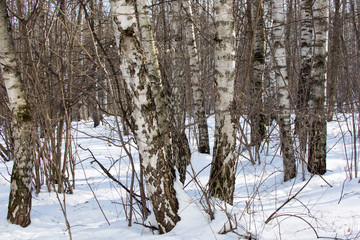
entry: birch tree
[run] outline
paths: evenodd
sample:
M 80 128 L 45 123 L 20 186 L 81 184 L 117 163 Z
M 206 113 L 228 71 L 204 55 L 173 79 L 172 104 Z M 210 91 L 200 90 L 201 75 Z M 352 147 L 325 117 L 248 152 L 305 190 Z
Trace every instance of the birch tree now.
M 300 152 L 300 159 L 303 164 L 305 161 L 306 150 L 306 146 L 308 135 L 308 110 L 309 90 L 311 73 L 312 61 L 313 48 L 312 47 L 313 31 L 312 14 L 312 0 L 301 0 L 301 34 L 300 38 L 301 54 L 301 62 L 300 75 L 299 79 L 298 88 L 296 108 L 295 131 L 299 138 Z
M 168 98 L 168 103 L 170 111 L 170 118 L 172 125 L 171 129 L 172 151 L 173 157 L 176 161 L 176 165 L 179 175 L 180 182 L 185 183 L 186 171 L 187 166 L 190 162 L 191 154 L 187 137 L 185 133 L 185 108 L 186 86 L 185 88 L 186 81 L 185 77 L 183 45 L 184 44 L 183 33 L 183 18 L 184 14 L 182 10 L 181 4 L 178 0 L 171 3 L 170 9 L 171 7 L 170 13 L 172 17 L 170 30 L 171 34 L 170 42 L 171 52 L 170 50 L 171 58 L 171 63 L 172 65 L 170 71 L 172 75 L 169 81 L 171 95 Z
M 248 6 L 250 8 L 249 15 L 250 36 L 254 43 L 253 51 L 252 56 L 252 74 L 250 79 L 251 87 L 250 91 L 253 98 L 251 104 L 251 109 L 249 114 L 251 131 L 251 145 L 256 147 L 255 154 L 257 159 L 260 163 L 259 151 L 260 145 L 265 137 L 265 133 L 266 129 L 265 124 L 265 119 L 263 111 L 264 104 L 263 103 L 264 84 L 263 80 L 265 57 L 265 39 L 264 18 L 263 14 L 264 14 L 262 1 L 256 0 L 254 3 Z
M 310 83 L 309 96 L 309 117 L 308 164 L 308 171 L 313 174 L 324 174 L 326 171 L 326 149 L 327 127 L 325 104 L 325 91 L 326 77 L 327 55 L 328 33 L 329 11 L 329 5 L 328 0 L 317 0 L 313 2 L 313 24 L 314 28 L 313 45 L 313 54 Z
M 200 58 L 197 45 L 196 38 L 195 26 L 193 16 L 193 12 L 191 2 L 190 0 L 183 0 L 182 3 L 185 13 L 187 14 L 185 22 L 185 28 L 186 44 L 189 58 L 192 88 L 193 102 L 194 100 L 195 122 L 197 123 L 198 133 L 198 152 L 203 153 L 209 154 L 210 152 L 208 130 L 207 120 L 205 110 L 205 106 L 204 101 L 205 97 L 201 85 Z
M 288 75 L 286 61 L 285 36 L 285 14 L 283 1 L 275 0 L 273 4 L 273 33 L 274 37 L 273 54 L 276 71 L 275 72 L 277 87 L 277 98 L 279 111 L 277 119 L 279 127 L 281 147 L 282 151 L 284 174 L 284 181 L 286 181 L 296 177 L 296 168 L 294 151 L 291 131 L 290 112 L 291 107 L 290 96 L 288 85 Z
M 7 219 L 12 223 L 25 227 L 29 225 L 31 221 L 30 217 L 32 196 L 32 169 L 33 165 L 31 135 L 31 116 L 28 102 L 23 88 L 15 55 L 15 51 L 11 34 L 11 28 L 7 12 L 5 0 L 0 0 L 0 67 L 2 76 L 7 93 L 9 102 L 9 108 L 12 113 L 12 122 L 14 145 L 13 162 L 13 168 L 11 176 L 11 180 Z
M 151 34 L 150 22 L 147 13 L 145 1 L 136 6 L 136 2 L 121 0 L 111 0 L 111 13 L 113 17 L 115 32 L 118 46 L 120 50 L 120 63 L 121 73 L 126 85 L 131 101 L 132 110 L 131 115 L 131 120 L 134 127 L 134 133 L 142 159 L 141 163 L 144 168 L 144 174 L 149 198 L 152 205 L 154 214 L 159 226 L 160 233 L 164 233 L 170 231 L 180 219 L 177 213 L 178 209 L 178 203 L 174 186 L 175 175 L 173 166 L 173 161 L 170 160 L 165 149 L 163 136 L 166 118 L 166 114 L 161 111 L 165 111 L 165 99 L 162 92 L 163 88 L 161 84 L 157 58 L 153 58 L 156 51 Z M 136 16 L 138 15 L 139 26 L 138 27 Z M 136 8 L 140 12 L 135 12 Z M 144 54 L 152 54 L 147 56 Z
M 233 7 L 233 1 L 228 1 L 216 0 L 214 3 L 214 19 L 216 32 L 215 45 L 215 85 L 217 93 L 215 103 L 215 140 L 210 175 L 209 186 L 210 194 L 223 200 L 230 204 L 233 204 L 233 196 L 235 185 L 235 163 L 236 125 L 235 118 L 232 112 L 234 101 L 234 77 L 235 63 L 234 59 L 235 47 Z
M 139 34 L 141 45 L 143 49 L 145 62 L 144 62 L 151 85 L 154 98 L 154 103 L 156 106 L 155 112 L 159 127 L 159 132 L 162 137 L 168 161 L 174 166 L 180 163 L 179 161 L 173 157 L 174 143 L 171 135 L 172 131 L 171 127 L 170 110 L 170 95 L 165 91 L 169 89 L 168 82 L 162 78 L 159 63 L 158 54 L 159 56 L 158 50 L 155 44 L 155 40 L 153 35 L 151 23 L 148 14 L 147 2 L 142 0 L 137 0 L 136 5 L 139 28 Z M 181 143 L 179 141 L 174 144 Z
M 340 44 L 342 27 L 341 24 L 340 7 L 341 5 L 340 0 L 334 0 L 334 4 L 335 8 L 333 22 L 332 46 L 330 52 L 331 57 L 330 64 L 331 70 L 330 68 L 328 79 L 327 87 L 328 109 L 328 115 L 327 117 L 328 121 L 332 121 L 335 110 L 336 96 L 336 86 L 338 81 L 340 57 L 339 58 L 340 52 L 340 48 L 341 48 Z

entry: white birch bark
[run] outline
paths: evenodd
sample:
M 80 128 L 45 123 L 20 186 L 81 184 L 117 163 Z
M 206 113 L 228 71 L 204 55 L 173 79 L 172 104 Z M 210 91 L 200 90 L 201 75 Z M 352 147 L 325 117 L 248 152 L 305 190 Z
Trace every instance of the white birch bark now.
M 158 57 L 159 54 L 155 44 L 155 40 L 153 34 L 150 20 L 148 16 L 148 9 L 146 0 L 137 0 L 136 3 L 137 16 L 139 27 L 139 32 L 140 40 L 142 48 L 144 55 L 145 66 L 147 70 L 147 74 L 149 78 L 151 89 L 153 93 L 154 101 L 156 108 L 156 117 L 159 124 L 159 130 L 164 142 L 166 145 L 165 150 L 168 157 L 173 165 L 176 165 L 176 160 L 172 156 L 172 149 L 173 143 L 172 139 L 170 135 L 171 130 L 170 127 L 171 125 L 169 115 L 168 96 L 165 92 L 163 82 L 161 78 L 161 74 Z
M 210 194 L 223 200 L 230 204 L 233 204 L 233 197 L 235 181 L 235 161 L 236 127 L 235 118 L 232 112 L 234 101 L 234 90 L 235 50 L 235 35 L 234 30 L 233 1 L 228 1 L 216 0 L 214 3 L 214 18 L 216 31 L 215 48 L 215 85 L 217 92 L 215 103 L 215 139 L 209 184 Z
M 161 78 L 158 56 L 158 51 L 156 47 L 150 21 L 148 14 L 147 2 L 144 0 L 139 0 L 137 3 L 139 14 L 139 24 L 142 40 L 142 45 L 145 53 L 147 69 L 148 69 L 152 82 L 155 99 L 160 130 L 164 139 L 169 158 L 171 157 L 172 161 L 176 166 L 179 173 L 180 182 L 184 183 L 186 174 L 186 168 L 190 161 L 191 154 L 184 128 L 184 120 L 180 109 L 182 100 L 181 97 L 181 83 L 176 83 L 176 80 L 172 82 L 172 96 L 168 96 L 165 92 L 162 83 L 167 84 Z M 173 78 L 178 78 L 178 76 L 181 71 L 177 65 Z M 177 50 L 178 50 L 180 42 L 172 42 Z M 170 100 L 177 101 L 174 103 Z M 178 4 L 176 1 L 174 4 Z
M 290 96 L 288 85 L 288 76 L 286 62 L 285 35 L 285 17 L 284 4 L 282 0 L 275 0 L 273 4 L 274 7 L 273 12 L 273 23 L 274 45 L 274 60 L 276 69 L 275 74 L 277 85 L 277 97 L 279 112 L 277 120 L 278 122 L 280 133 L 280 138 L 283 156 L 284 182 L 296 177 L 296 168 L 294 151 L 291 131 L 290 112 L 291 107 Z
M 308 143 L 309 147 L 308 158 L 308 171 L 314 174 L 324 174 L 326 171 L 326 149 L 327 127 L 325 104 L 325 90 L 326 78 L 327 54 L 328 34 L 329 12 L 329 5 L 328 0 L 315 0 L 313 3 L 313 24 L 314 28 L 313 51 L 313 59 L 311 72 L 310 93 L 308 105 L 309 105 L 309 139 Z
M 146 53 L 156 55 L 153 43 L 152 36 L 148 34 L 147 29 L 143 29 L 142 36 L 143 46 L 141 43 L 139 30 L 135 13 L 135 6 L 136 2 L 132 2 L 123 0 L 111 0 L 111 12 L 114 22 L 115 34 L 117 38 L 117 43 L 120 50 L 120 63 L 121 73 L 125 83 L 132 102 L 131 120 L 134 127 L 134 133 L 142 159 L 148 195 L 153 208 L 154 214 L 159 226 L 160 233 L 164 233 L 170 231 L 180 219 L 177 213 L 178 209 L 178 203 L 174 186 L 175 175 L 173 165 L 169 159 L 165 150 L 164 144 L 162 124 L 166 115 L 161 112 L 165 106 L 157 59 L 151 58 L 155 55 L 145 56 Z M 146 9 L 141 7 L 142 2 L 138 8 L 140 12 L 138 21 L 141 27 L 149 28 L 150 24 L 147 17 Z M 150 47 L 143 53 L 144 46 Z
M 201 86 L 200 80 L 201 76 L 200 67 L 200 57 L 198 53 L 198 50 L 196 41 L 195 28 L 193 16 L 193 12 L 190 0 L 182 0 L 184 10 L 187 15 L 185 22 L 185 30 L 187 50 L 188 51 L 190 67 L 191 76 L 192 90 L 195 112 L 195 122 L 197 123 L 198 131 L 198 152 L 210 154 L 209 140 L 207 120 L 205 110 L 204 98 L 204 93 Z
M 302 61 L 301 72 L 298 101 L 300 105 L 298 106 L 303 109 L 307 106 L 308 96 L 308 86 L 311 70 L 312 59 L 313 49 L 312 50 L 313 31 L 312 6 L 313 0 L 302 0 L 301 3 L 301 57 Z
M 305 118 L 307 105 L 309 97 L 309 86 L 311 70 L 313 49 L 312 48 L 313 33 L 312 10 L 312 4 L 313 0 L 301 0 L 301 37 L 300 41 L 301 47 L 301 65 L 300 80 L 298 86 L 297 112 L 296 129 L 296 133 L 297 131 L 300 135 L 301 129 L 305 129 L 306 124 L 304 123 L 306 120 Z
M 5 0 L 0 0 L 0 64 L 1 72 L 9 100 L 9 107 L 12 112 L 12 121 L 14 144 L 14 154 L 12 158 L 14 162 L 12 171 L 7 219 L 12 223 L 25 227 L 29 225 L 31 221 L 30 217 L 32 194 L 31 196 L 32 170 L 33 164 L 32 155 L 31 132 L 31 119 L 29 106 L 26 100 L 26 96 L 21 81 L 18 66 L 16 62 L 15 51 L 11 35 L 11 27 L 9 22 Z

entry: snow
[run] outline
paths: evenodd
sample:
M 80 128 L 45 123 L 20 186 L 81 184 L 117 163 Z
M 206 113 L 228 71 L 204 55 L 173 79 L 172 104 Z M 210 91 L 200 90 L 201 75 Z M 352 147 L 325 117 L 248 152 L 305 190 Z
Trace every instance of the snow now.
M 120 146 L 116 132 L 107 123 L 94 129 L 91 122 L 74 123 L 74 151 L 77 155 L 76 176 L 76 188 L 73 194 L 64 194 L 49 193 L 44 186 L 40 193 L 33 195 L 33 204 L 31 216 L 32 222 L 29 227 L 24 228 L 8 223 L 6 219 L 12 162 L 0 162 L 0 227 L 1 239 L 11 240 L 44 239 L 70 239 L 60 205 L 65 206 L 67 219 L 71 227 L 72 239 L 153 239 L 170 240 L 191 239 L 218 240 L 239 239 L 239 235 L 251 235 L 255 238 L 264 240 L 281 239 L 316 239 L 320 237 L 347 239 L 360 239 L 360 195 L 358 179 L 350 179 L 348 170 L 354 155 L 353 149 L 352 122 L 349 115 L 338 115 L 339 121 L 328 122 L 328 151 L 327 172 L 323 177 L 316 176 L 312 177 L 306 172 L 306 181 L 302 180 L 301 166 L 297 167 L 299 172 L 297 179 L 283 183 L 282 161 L 279 151 L 279 142 L 276 129 L 272 134 L 270 143 L 263 146 L 260 165 L 252 165 L 245 157 L 249 156 L 244 147 L 239 157 L 234 206 L 227 205 L 215 199 L 209 199 L 209 203 L 214 212 L 215 219 L 211 221 L 209 216 L 204 210 L 207 206 L 202 190 L 206 188 L 210 170 L 211 155 L 199 154 L 192 145 L 192 163 L 189 167 L 185 188 L 180 183 L 176 183 L 175 187 L 179 201 L 179 212 L 181 220 L 171 232 L 161 235 L 135 222 L 142 222 L 140 215 L 135 214 L 131 228 L 128 224 L 129 207 L 123 204 L 129 199 L 126 192 L 104 174 L 96 163 L 91 164 L 92 158 L 90 152 L 81 149 L 79 145 L 85 149 L 89 148 L 95 156 L 105 167 L 110 168 L 110 172 L 125 185 L 130 186 L 131 168 L 128 157 Z M 140 170 L 135 146 L 132 142 L 132 147 L 128 146 L 135 160 L 135 169 Z M 214 133 L 214 117 L 208 120 L 212 145 Z M 151 215 L 145 224 L 156 226 L 155 219 Z M 267 224 L 264 223 L 280 206 L 281 208 Z M 113 143 L 103 140 L 107 137 L 113 138 Z M 235 232 L 229 232 L 230 226 L 235 228 Z M 195 144 L 194 140 L 190 138 L 190 144 Z M 289 198 L 293 199 L 281 207 Z M 190 178 L 197 175 L 196 181 Z M 95 194 L 89 189 L 88 182 Z M 82 160 L 83 169 L 78 159 Z M 358 128 L 358 120 L 356 119 L 356 128 Z M 218 232 L 228 232 L 224 235 Z

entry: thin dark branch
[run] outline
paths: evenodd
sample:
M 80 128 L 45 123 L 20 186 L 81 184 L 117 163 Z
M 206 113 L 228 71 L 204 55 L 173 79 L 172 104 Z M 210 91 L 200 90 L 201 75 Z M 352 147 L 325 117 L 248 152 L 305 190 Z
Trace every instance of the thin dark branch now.
M 282 215 L 278 215 L 277 217 L 286 216 L 299 218 L 300 219 L 307 223 L 312 229 L 314 232 L 317 238 L 321 238 L 320 237 L 315 229 L 307 220 L 302 217 L 296 215 L 290 214 L 280 214 Z M 321 237 L 324 238 L 326 237 Z M 331 239 L 333 239 L 332 237 Z
M 156 230 L 160 230 L 156 227 L 151 225 L 147 225 L 143 223 L 134 222 L 134 224 L 142 225 L 143 226 L 152 230 L 152 231 Z
M 313 177 L 315 175 L 312 175 L 306 183 L 301 188 L 296 194 L 289 198 L 278 208 L 269 216 L 265 222 L 265 224 L 268 224 L 273 218 L 274 220 L 274 215 L 280 210 L 288 203 L 298 195 L 308 184 Z
M 83 150 L 89 151 L 92 156 L 93 160 L 94 159 L 91 163 L 96 162 L 106 175 L 112 180 L 118 184 L 131 195 L 131 197 L 141 205 L 142 205 L 142 203 L 137 197 L 141 198 L 141 196 L 133 192 L 132 195 L 131 192 L 124 184 L 123 184 L 118 180 L 102 165 L 95 157 L 91 150 L 87 148 L 88 149 L 83 148 L 81 145 L 77 145 Z M 147 210 L 150 214 L 150 210 L 148 209 Z M 149 200 L 147 197 L 146 200 Z

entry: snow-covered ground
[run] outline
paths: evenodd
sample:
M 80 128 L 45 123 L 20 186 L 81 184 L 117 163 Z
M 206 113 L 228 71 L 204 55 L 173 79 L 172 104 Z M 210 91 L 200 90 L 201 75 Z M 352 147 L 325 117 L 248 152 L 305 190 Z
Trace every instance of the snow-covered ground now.
M 6 221 L 10 175 L 12 163 L 0 162 L 0 239 L 12 240 L 17 239 L 69 239 L 69 235 L 60 203 L 66 207 L 66 216 L 71 227 L 71 232 L 73 240 L 84 239 L 161 239 L 167 240 L 184 239 L 240 239 L 241 235 L 251 236 L 255 239 L 315 239 L 319 238 L 334 239 L 360 239 L 360 188 L 359 179 L 349 180 L 348 162 L 353 158 L 353 138 L 348 130 L 352 128 L 351 121 L 345 122 L 343 115 L 341 123 L 334 122 L 328 123 L 328 151 L 327 172 L 323 177 L 315 176 L 310 179 L 310 175 L 306 173 L 306 181 L 302 180 L 301 165 L 298 169 L 299 173 L 297 179 L 283 183 L 282 160 L 280 155 L 278 138 L 274 132 L 268 145 L 266 143 L 260 156 L 261 164 L 252 165 L 246 158 L 249 152 L 243 151 L 239 157 L 234 206 L 225 205 L 219 201 L 211 200 L 210 204 L 215 210 L 215 220 L 211 221 L 208 214 L 204 210 L 205 203 L 201 189 L 206 187 L 210 170 L 211 156 L 197 153 L 194 140 L 189 140 L 193 144 L 192 165 L 188 167 L 188 174 L 185 189 L 181 184 L 176 185 L 180 207 L 181 220 L 170 233 L 160 235 L 141 225 L 133 222 L 143 223 L 139 215 L 135 214 L 131 228 L 125 216 L 129 216 L 128 198 L 123 189 L 105 175 L 96 163 L 91 164 L 92 158 L 90 152 L 79 147 L 88 148 L 105 167 L 111 168 L 110 172 L 125 185 L 130 186 L 131 167 L 124 150 L 116 144 L 117 140 L 113 143 L 89 136 L 100 136 L 116 138 L 116 134 L 110 130 L 109 125 L 105 124 L 94 129 L 91 122 L 81 122 L 74 124 L 74 137 L 74 152 L 77 159 L 76 172 L 76 188 L 74 194 L 58 195 L 43 188 L 40 194 L 33 195 L 32 222 L 29 227 L 23 228 L 10 224 Z M 213 136 L 214 118 L 209 118 L 210 135 Z M 139 169 L 135 148 L 130 148 L 136 161 L 135 168 Z M 197 181 L 188 182 L 195 173 Z M 265 223 L 272 214 L 271 220 Z M 230 226 L 235 229 L 229 232 Z

